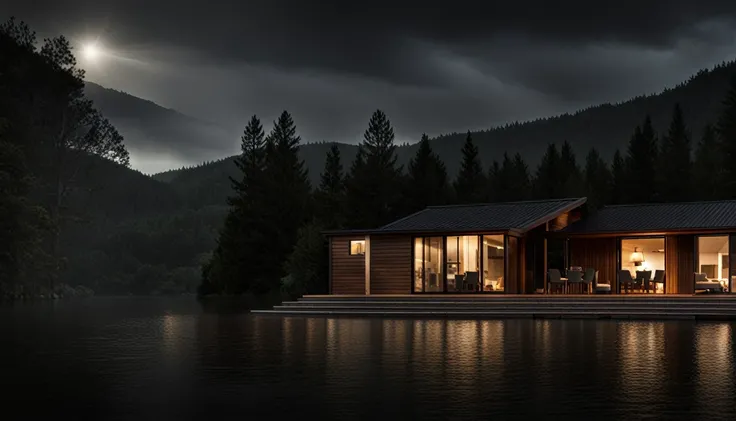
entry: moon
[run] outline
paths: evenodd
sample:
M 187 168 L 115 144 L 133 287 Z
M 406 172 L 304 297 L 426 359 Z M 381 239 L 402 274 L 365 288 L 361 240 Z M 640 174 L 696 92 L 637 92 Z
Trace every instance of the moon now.
M 99 47 L 96 43 L 88 43 L 83 46 L 82 51 L 83 57 L 88 61 L 93 62 L 98 61 L 101 55 L 101 51 Z

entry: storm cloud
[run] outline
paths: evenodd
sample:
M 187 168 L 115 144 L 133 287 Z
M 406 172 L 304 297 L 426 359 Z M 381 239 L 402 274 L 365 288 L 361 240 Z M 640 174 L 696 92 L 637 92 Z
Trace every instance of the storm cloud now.
M 87 67 L 89 79 L 221 125 L 232 137 L 203 140 L 203 144 L 181 148 L 177 159 L 187 164 L 237 152 L 238 131 L 252 113 L 260 116 L 268 126 L 283 108 L 293 113 L 303 140 L 358 142 L 373 109 L 383 108 L 393 121 L 399 141 L 415 142 L 423 131 L 431 135 L 474 129 L 566 112 L 598 103 L 620 101 L 636 95 L 657 92 L 682 81 L 698 70 L 734 58 L 736 49 L 736 4 L 731 1 L 624 1 L 610 2 L 568 1 L 561 5 L 546 1 L 482 2 L 318 2 L 288 1 L 208 2 L 182 1 L 43 1 L 1 5 L 0 12 L 28 21 L 42 36 L 64 34 L 79 43 L 98 38 L 120 59 Z

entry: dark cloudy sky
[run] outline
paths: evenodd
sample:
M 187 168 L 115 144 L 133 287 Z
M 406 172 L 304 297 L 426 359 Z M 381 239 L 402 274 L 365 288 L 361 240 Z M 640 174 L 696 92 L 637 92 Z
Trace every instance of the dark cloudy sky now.
M 348 2 L 289 0 L 274 1 L 112 0 L 6 0 L 0 8 L 1 18 L 13 14 L 29 23 L 42 35 L 64 34 L 79 44 L 97 38 L 115 57 L 87 67 L 89 79 L 223 126 L 234 138 L 210 140 L 194 148 L 183 148 L 162 167 L 226 155 L 237 151 L 237 133 L 250 115 L 256 114 L 269 124 L 283 108 L 293 113 L 303 140 L 358 142 L 373 109 L 385 109 L 394 124 L 399 141 L 415 142 L 423 131 L 432 134 L 486 128 L 497 124 L 555 114 L 602 102 L 623 100 L 641 93 L 653 93 L 682 81 L 697 70 L 736 57 L 736 1 L 637 0 L 552 2 L 548 0 L 419 2 L 386 1 Z

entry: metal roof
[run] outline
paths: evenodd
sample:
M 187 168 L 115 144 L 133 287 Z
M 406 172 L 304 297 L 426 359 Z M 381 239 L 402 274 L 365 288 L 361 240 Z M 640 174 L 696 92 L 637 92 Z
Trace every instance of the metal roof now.
M 598 233 L 635 232 L 659 232 L 689 230 L 712 230 L 736 228 L 736 201 L 716 201 L 708 202 L 662 203 L 608 206 L 601 209 L 564 229 L 561 233 L 579 234 Z
M 512 231 L 525 232 L 585 203 L 586 198 L 569 198 L 562 199 L 497 203 L 443 206 L 433 206 L 386 225 L 375 231 L 376 234 L 406 232 L 457 232 L 480 231 L 488 232 L 495 231 Z

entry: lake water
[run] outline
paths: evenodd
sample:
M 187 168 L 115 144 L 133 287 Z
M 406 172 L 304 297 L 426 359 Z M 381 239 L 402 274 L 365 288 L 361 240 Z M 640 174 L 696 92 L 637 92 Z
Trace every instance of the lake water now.
M 576 321 L 572 320 L 420 320 L 297 318 L 252 315 L 238 302 L 210 301 L 204 306 L 191 298 L 97 298 L 85 300 L 0 307 L 0 374 L 4 415 L 12 412 L 14 420 L 49 415 L 71 419 L 279 419 L 288 415 L 294 419 L 493 419 L 632 420 L 637 419 L 736 420 L 736 323 Z

